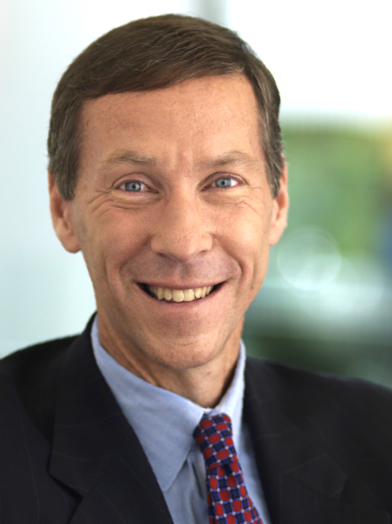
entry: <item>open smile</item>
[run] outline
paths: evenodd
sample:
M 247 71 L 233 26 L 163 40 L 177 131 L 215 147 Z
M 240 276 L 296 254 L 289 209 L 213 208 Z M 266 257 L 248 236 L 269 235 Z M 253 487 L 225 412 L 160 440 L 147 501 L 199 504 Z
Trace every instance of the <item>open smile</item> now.
M 152 297 L 161 301 L 181 303 L 179 302 L 191 302 L 205 298 L 215 291 L 221 284 L 185 289 L 176 289 L 161 287 L 151 286 L 147 284 L 140 284 L 141 288 Z

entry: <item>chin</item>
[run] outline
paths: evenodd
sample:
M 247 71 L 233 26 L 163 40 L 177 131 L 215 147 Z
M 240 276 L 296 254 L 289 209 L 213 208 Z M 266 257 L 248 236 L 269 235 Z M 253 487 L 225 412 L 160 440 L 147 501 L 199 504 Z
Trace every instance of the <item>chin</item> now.
M 214 360 L 220 352 L 216 345 L 206 345 L 205 343 L 189 342 L 189 341 L 182 343 L 177 340 L 173 344 L 168 340 L 166 348 L 152 349 L 150 359 L 155 360 L 156 364 L 166 368 L 180 371 L 184 371 L 188 369 L 192 369 L 206 365 Z

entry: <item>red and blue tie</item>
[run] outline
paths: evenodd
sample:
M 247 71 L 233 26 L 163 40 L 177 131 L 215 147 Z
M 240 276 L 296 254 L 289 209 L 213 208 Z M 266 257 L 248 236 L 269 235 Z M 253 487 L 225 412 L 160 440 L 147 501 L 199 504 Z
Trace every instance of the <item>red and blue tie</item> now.
M 207 472 L 206 477 L 209 524 L 262 524 L 262 521 L 247 492 L 244 482 L 243 476 L 232 438 L 232 425 L 230 417 L 225 414 L 217 415 L 204 415 L 193 433 L 199 447 L 203 454 Z

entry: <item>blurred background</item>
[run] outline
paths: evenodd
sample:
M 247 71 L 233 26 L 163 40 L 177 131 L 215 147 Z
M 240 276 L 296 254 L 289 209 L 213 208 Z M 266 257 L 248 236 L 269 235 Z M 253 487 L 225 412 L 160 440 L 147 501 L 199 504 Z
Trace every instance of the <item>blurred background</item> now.
M 318 3 L 312 1 L 198 0 L 135 1 L 63 0 L 0 0 L 0 354 L 4 355 L 24 345 L 81 331 L 94 309 L 94 296 L 81 255 L 66 254 L 52 231 L 48 206 L 45 150 L 51 97 L 62 72 L 79 52 L 101 34 L 132 19 L 171 12 L 201 16 L 230 27 L 246 39 L 274 74 L 282 96 L 282 127 L 289 169 L 291 201 L 289 225 L 280 244 L 271 250 L 271 266 L 264 285 L 246 317 L 245 341 L 250 354 L 312 369 L 366 378 L 392 387 L 392 77 L 390 25 L 392 6 L 390 0 L 374 0 L 370 3 L 342 0 Z

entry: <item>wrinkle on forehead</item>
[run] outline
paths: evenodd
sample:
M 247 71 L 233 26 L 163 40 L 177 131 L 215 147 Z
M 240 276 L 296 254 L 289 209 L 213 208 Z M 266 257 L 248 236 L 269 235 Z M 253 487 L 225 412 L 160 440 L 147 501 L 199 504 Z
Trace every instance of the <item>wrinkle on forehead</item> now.
M 93 174 L 91 167 L 101 176 L 109 177 L 125 168 L 148 169 L 149 174 L 160 172 L 169 173 L 179 169 L 186 177 L 218 168 L 235 168 L 257 170 L 266 175 L 260 128 L 259 112 L 253 90 L 246 78 L 240 76 L 223 78 L 217 77 L 196 79 L 168 88 L 145 92 L 131 92 L 111 94 L 86 102 L 82 111 L 83 140 L 81 151 L 81 169 L 90 179 Z
M 149 167 L 155 167 L 159 161 L 153 156 L 145 155 L 136 151 L 124 149 L 119 149 L 114 151 L 100 162 L 99 170 L 102 170 L 113 165 L 126 164 L 139 165 Z M 222 154 L 214 158 L 209 158 L 198 161 L 195 167 L 200 170 L 212 169 L 229 165 L 237 165 L 256 166 L 260 163 L 259 159 L 255 158 L 248 154 L 240 151 L 233 150 Z

